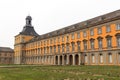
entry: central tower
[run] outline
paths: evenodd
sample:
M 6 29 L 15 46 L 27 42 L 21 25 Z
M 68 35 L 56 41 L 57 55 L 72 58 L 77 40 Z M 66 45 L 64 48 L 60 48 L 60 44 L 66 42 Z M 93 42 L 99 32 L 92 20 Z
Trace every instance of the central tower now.
M 24 60 L 25 46 L 26 44 L 25 43 L 33 38 L 37 36 L 39 36 L 34 29 L 34 27 L 32 25 L 32 17 L 31 16 L 27 16 L 25 20 L 26 20 L 26 22 L 25 26 L 24 26 L 22 31 L 17 35 L 15 37 L 14 51 L 15 52 L 14 55 L 14 63 L 17 64 L 24 64 L 24 62 L 25 58 Z

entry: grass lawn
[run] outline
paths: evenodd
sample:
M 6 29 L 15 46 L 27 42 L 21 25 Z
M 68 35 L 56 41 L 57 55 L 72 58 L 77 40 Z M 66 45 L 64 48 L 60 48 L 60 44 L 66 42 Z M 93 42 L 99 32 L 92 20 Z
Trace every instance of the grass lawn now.
M 120 66 L 27 66 L 11 65 L 14 67 L 10 67 L 0 68 L 0 80 L 120 80 Z M 2 66 L 1 64 L 0 66 Z M 6 64 L 5 66 L 7 66 Z

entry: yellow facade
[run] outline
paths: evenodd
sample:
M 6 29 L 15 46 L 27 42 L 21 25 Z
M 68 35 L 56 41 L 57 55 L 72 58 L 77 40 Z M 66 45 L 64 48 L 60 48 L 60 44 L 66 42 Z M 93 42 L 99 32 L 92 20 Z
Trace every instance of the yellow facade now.
M 56 65 L 83 65 L 81 64 L 88 65 L 119 65 L 120 63 L 120 19 L 120 12 L 119 10 L 114 12 L 101 16 L 82 22 L 78 23 L 62 29 L 54 31 L 53 32 L 42 35 L 30 35 L 20 34 L 15 37 L 15 54 L 14 56 L 21 58 L 19 59 L 21 60 L 17 61 L 18 58 L 15 59 L 15 63 L 20 62 L 17 64 L 37 64 Z

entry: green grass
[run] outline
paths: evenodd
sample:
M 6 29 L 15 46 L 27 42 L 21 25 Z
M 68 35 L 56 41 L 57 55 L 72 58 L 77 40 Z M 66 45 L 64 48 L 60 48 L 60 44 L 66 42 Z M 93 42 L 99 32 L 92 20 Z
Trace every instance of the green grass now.
M 40 66 L 27 66 L 11 65 L 14 67 L 4 68 L 0 68 L 0 80 L 65 80 L 63 79 L 72 80 L 88 80 L 86 79 L 91 80 L 120 80 L 120 67 L 118 66 L 42 66 L 44 65 Z M 0 66 L 2 66 L 1 64 Z

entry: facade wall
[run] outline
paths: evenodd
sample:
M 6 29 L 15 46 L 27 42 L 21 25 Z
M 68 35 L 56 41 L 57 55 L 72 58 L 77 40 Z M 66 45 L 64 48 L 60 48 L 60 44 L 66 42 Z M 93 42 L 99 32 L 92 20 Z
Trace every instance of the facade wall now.
M 14 51 L 15 52 L 14 55 L 14 62 L 15 64 L 19 64 L 24 63 L 22 61 L 23 51 L 25 47 L 23 44 L 24 43 L 28 41 L 34 37 L 32 36 L 20 35 L 16 35 L 18 36 L 15 36 L 15 40 Z
M 13 56 L 14 52 L 0 52 L 0 64 L 13 64 Z
M 99 25 L 89 27 L 89 26 L 75 31 L 63 34 L 61 35 L 60 33 L 58 36 L 46 38 L 45 39 L 35 40 L 28 42 L 26 42 L 33 38 L 33 36 L 27 38 L 27 35 L 25 38 L 20 37 L 20 41 L 22 39 L 21 38 L 25 41 L 27 41 L 22 44 L 21 41 L 19 45 L 15 39 L 15 56 L 21 57 L 23 64 L 35 64 L 54 65 L 119 65 L 120 63 L 120 20 L 118 19 L 114 20 L 112 20 L 108 22 L 99 24 Z M 74 26 L 70 29 L 72 30 L 73 27 L 74 30 Z M 22 35 L 18 35 L 18 37 L 20 36 Z
M 41 64 L 41 63 L 47 64 L 55 64 L 55 58 L 54 58 L 57 54 L 57 56 L 66 55 L 73 55 L 77 53 L 80 54 L 85 54 L 89 55 L 89 57 L 88 61 L 91 61 L 88 63 L 84 63 L 87 65 L 105 65 L 110 64 L 108 62 L 108 54 L 110 53 L 112 54 L 112 58 L 113 60 L 117 58 L 117 56 L 113 55 L 119 53 L 119 50 L 118 52 L 114 52 L 114 50 L 118 50 L 120 48 L 117 45 L 117 40 L 115 35 L 118 33 L 120 33 L 120 30 L 116 30 L 117 23 L 118 25 L 120 21 L 120 20 L 116 20 L 118 21 L 115 21 L 100 25 L 91 27 L 92 28 L 88 28 L 74 32 L 67 34 L 62 35 L 55 37 L 50 38 L 48 39 L 37 41 L 30 43 L 26 44 L 26 48 L 23 50 L 25 51 L 26 63 L 33 64 Z M 109 49 L 107 46 L 107 40 L 106 36 L 108 36 L 108 35 L 112 36 L 111 41 L 111 45 L 112 45 Z M 98 41 L 97 37 L 102 37 L 102 48 L 100 49 L 99 50 Z M 106 62 L 101 63 L 99 62 L 100 54 L 101 50 L 102 51 L 103 59 L 105 58 L 106 60 L 105 60 Z M 90 39 L 94 39 L 94 47 L 92 50 L 91 45 Z M 87 48 L 88 49 L 84 50 L 84 40 L 88 41 L 87 42 Z M 92 54 L 94 54 L 95 58 L 95 62 L 93 64 L 92 61 Z M 110 26 L 110 32 L 106 32 L 107 25 L 109 28 Z M 91 37 L 90 32 L 91 29 L 93 29 L 93 33 L 94 33 Z M 98 30 L 100 27 L 102 32 L 99 34 L 98 35 Z M 78 42 L 80 42 L 80 51 L 78 48 Z M 52 62 L 50 63 L 49 62 L 50 57 L 52 57 Z M 83 34 L 86 30 L 86 37 L 83 36 Z M 67 52 L 67 45 L 69 45 L 69 49 Z M 59 53 L 58 46 L 60 46 L 60 51 Z M 74 50 L 72 50 L 72 44 L 73 44 Z M 41 59 L 39 61 L 42 63 L 37 62 L 39 60 L 37 59 Z M 80 36 L 80 38 L 78 38 L 78 33 Z M 118 64 L 112 62 L 111 64 Z M 35 61 L 31 62 L 33 58 L 33 60 Z M 64 48 L 63 52 L 62 49 L 62 48 Z M 68 36 L 69 38 L 67 41 Z M 52 50 L 49 49 L 52 48 Z M 73 40 L 72 38 L 73 36 Z

